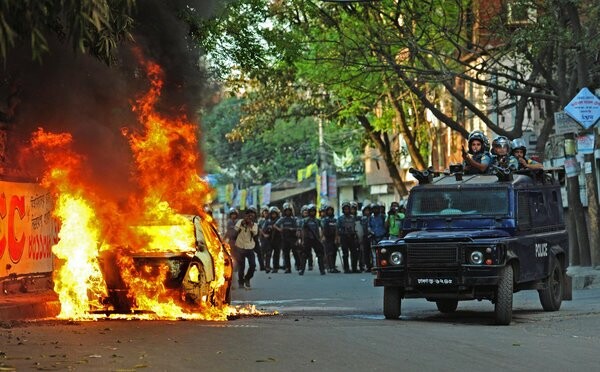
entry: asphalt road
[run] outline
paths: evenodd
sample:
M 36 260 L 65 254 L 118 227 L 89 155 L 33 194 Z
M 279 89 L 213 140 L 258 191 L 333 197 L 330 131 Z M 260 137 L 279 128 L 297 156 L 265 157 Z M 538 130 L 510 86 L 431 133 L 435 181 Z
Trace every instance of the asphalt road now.
M 382 314 L 382 289 L 372 287 L 372 276 L 368 274 L 330 274 L 323 276 L 312 270 L 301 277 L 296 274 L 273 274 L 257 273 L 251 290 L 236 289 L 233 294 L 234 305 L 254 304 L 264 312 L 279 314 L 238 318 L 227 322 L 181 321 L 120 321 L 70 322 L 51 320 L 5 324 L 0 331 L 0 370 L 16 370 L 148 371 L 383 371 L 391 370 L 414 371 L 595 371 L 600 369 L 600 289 L 574 291 L 574 301 L 564 303 L 560 312 L 543 313 L 535 291 L 515 294 L 513 324 L 501 327 L 493 325 L 493 305 L 488 302 L 461 302 L 456 313 L 448 315 L 438 313 L 434 304 L 423 300 L 404 300 L 402 320 L 384 320 Z

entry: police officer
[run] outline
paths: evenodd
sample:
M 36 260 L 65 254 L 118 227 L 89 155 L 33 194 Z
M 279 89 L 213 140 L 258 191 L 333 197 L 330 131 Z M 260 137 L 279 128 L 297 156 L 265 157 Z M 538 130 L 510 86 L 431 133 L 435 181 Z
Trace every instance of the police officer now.
M 269 236 L 268 243 L 268 248 L 265 252 L 265 261 L 273 273 L 277 273 L 280 267 L 280 258 L 282 239 L 281 232 L 274 228 L 274 224 L 280 217 L 280 210 L 275 206 L 269 208 L 269 218 L 263 228 L 263 233 Z M 272 255 L 272 261 L 270 260 Z
M 381 214 L 380 204 L 375 203 L 371 203 L 371 210 L 372 214 L 369 218 L 368 225 L 368 230 L 371 240 L 371 245 L 377 244 L 381 240 L 386 237 L 385 220 L 385 216 Z
M 259 240 L 260 252 L 259 264 L 262 270 L 264 270 L 268 274 L 271 270 L 271 266 L 269 260 L 267 260 L 266 255 L 267 250 L 270 250 L 270 231 L 268 232 L 265 231 L 265 227 L 269 220 L 269 207 L 264 205 L 261 209 L 261 215 L 258 221 L 258 236 Z
M 296 265 L 296 270 L 299 271 L 300 269 L 300 262 L 307 258 L 308 262 L 308 270 L 313 270 L 313 257 L 311 252 L 304 252 L 305 246 L 303 241 L 304 237 L 302 233 L 302 230 L 304 222 L 309 215 L 308 209 L 308 205 L 303 205 L 300 210 L 300 215 L 297 219 L 298 229 L 299 233 L 298 235 L 299 237 L 297 241 L 296 248 L 294 251 L 294 257 Z
M 510 155 L 511 151 L 510 142 L 507 137 L 503 136 L 497 136 L 492 142 L 492 147 L 490 152 L 492 157 L 491 165 L 494 167 L 507 168 L 515 171 L 518 167 L 518 163 L 517 159 Z
M 361 272 L 365 270 L 365 263 L 364 258 L 362 241 L 364 238 L 364 231 L 362 223 L 361 225 L 361 220 L 358 214 L 358 203 L 355 201 L 351 201 L 350 204 L 351 209 L 351 213 L 355 219 L 355 228 L 357 239 L 356 245 L 358 250 L 358 270 Z
M 283 216 L 278 219 L 275 223 L 274 228 L 282 233 L 282 243 L 281 247 L 283 255 L 285 273 L 291 273 L 291 257 L 290 255 L 297 242 L 298 236 L 298 226 L 296 218 L 293 215 L 293 210 L 291 204 L 287 202 L 283 204 Z
M 512 152 L 511 150 L 512 155 L 518 163 L 518 170 L 527 169 L 542 169 L 543 165 L 536 161 L 531 159 L 526 156 L 527 148 L 524 140 L 520 138 L 516 138 L 511 142 Z
M 312 251 L 314 250 L 321 275 L 325 275 L 324 248 L 321 242 L 322 237 L 321 222 L 316 216 L 316 206 L 313 204 L 308 204 L 307 209 L 308 217 L 304 219 L 302 227 L 302 232 L 304 248 L 301 254 L 302 254 L 299 274 L 303 276 L 309 254 L 312 257 Z
M 344 273 L 359 272 L 357 267 L 358 261 L 358 252 L 355 218 L 351 213 L 351 204 L 347 201 L 342 203 L 342 214 L 338 219 L 337 224 L 338 232 L 342 249 L 342 257 Z M 350 256 L 352 271 L 350 270 L 350 266 L 348 260 L 350 254 Z
M 360 220 L 364 233 L 363 238 L 361 242 L 362 249 L 363 261 L 365 265 L 366 271 L 371 271 L 373 264 L 371 249 L 371 244 L 368 231 L 369 230 L 368 225 L 369 219 L 371 215 L 371 208 L 369 204 L 365 203 L 362 209 L 362 214 Z
M 327 265 L 329 273 L 340 273 L 336 266 L 336 259 L 338 251 L 338 240 L 339 240 L 337 232 L 337 220 L 334 214 L 335 212 L 333 206 L 325 206 L 326 215 L 321 221 L 325 248 L 325 252 L 327 259 Z
M 486 173 L 491 162 L 491 158 L 488 153 L 489 149 L 489 143 L 487 138 L 483 132 L 479 130 L 477 130 L 470 133 L 468 137 L 468 151 L 465 151 L 464 146 L 462 150 L 464 173 L 467 174 L 482 174 Z

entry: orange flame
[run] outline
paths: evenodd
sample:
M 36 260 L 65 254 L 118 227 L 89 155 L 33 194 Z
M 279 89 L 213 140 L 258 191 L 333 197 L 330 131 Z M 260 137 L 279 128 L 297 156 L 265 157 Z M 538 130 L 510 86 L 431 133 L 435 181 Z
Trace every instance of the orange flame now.
M 72 138 L 69 134 L 46 133 L 42 128 L 33 134 L 31 150 L 41 152 L 49 170 L 44 175 L 43 183 L 52 189 L 58 199 L 54 214 L 61 220 L 60 242 L 52 249 L 60 261 L 55 271 L 55 289 L 61 301 L 61 318 L 78 319 L 95 319 L 94 311 L 106 308 L 106 299 L 114 295 L 131 304 L 137 319 L 201 319 L 224 320 L 231 315 L 245 313 L 259 314 L 254 308 L 240 309 L 227 305 L 226 300 L 232 275 L 229 247 L 221 242 L 216 232 L 214 221 L 201 208 L 211 191 L 207 183 L 199 177 L 200 171 L 196 127 L 183 116 L 173 119 L 157 113 L 155 107 L 159 100 L 163 82 L 163 73 L 160 66 L 152 62 L 141 61 L 151 85 L 147 93 L 138 99 L 133 108 L 142 127 L 140 131 L 123 130 L 129 141 L 135 164 L 135 179 L 142 192 L 131 196 L 132 204 L 140 207 L 125 213 L 117 213 L 116 202 L 101 200 L 93 191 L 92 185 L 86 184 L 82 165 L 83 157 L 71 150 Z M 196 248 L 194 229 L 200 229 L 214 266 L 214 280 L 206 284 L 211 290 L 211 298 L 205 295 L 192 305 L 185 304 L 181 290 L 169 289 L 164 285 L 169 269 L 166 264 L 155 266 L 138 266 L 133 255 L 145 252 L 175 252 L 179 254 L 193 256 Z M 119 291 L 111 290 L 115 277 L 107 279 L 107 268 L 118 272 L 117 281 L 123 284 Z M 197 226 L 181 213 L 196 214 L 202 217 Z M 197 279 L 199 274 L 191 270 L 188 275 Z M 110 252 L 110 260 L 103 257 L 103 252 Z

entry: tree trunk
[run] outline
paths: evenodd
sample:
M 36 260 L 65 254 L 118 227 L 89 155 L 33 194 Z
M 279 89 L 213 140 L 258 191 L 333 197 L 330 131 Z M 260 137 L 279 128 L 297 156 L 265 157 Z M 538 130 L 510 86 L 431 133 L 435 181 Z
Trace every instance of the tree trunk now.
M 383 158 L 393 183 L 394 187 L 401 197 L 408 194 L 408 190 L 401 177 L 397 166 L 394 161 L 393 157 L 390 150 L 390 146 L 385 144 L 381 137 L 381 132 L 375 130 L 366 116 L 362 115 L 358 115 L 357 118 L 373 142 Z
M 600 265 L 600 261 L 594 260 L 597 256 L 597 252 L 599 249 L 598 245 L 600 244 L 600 230 L 598 227 L 598 213 L 597 186 L 595 176 L 595 158 L 593 153 L 584 155 L 585 165 L 590 164 L 589 174 L 586 168 L 585 178 L 588 200 L 588 215 L 589 225 L 591 226 L 590 233 L 589 265 L 592 266 Z

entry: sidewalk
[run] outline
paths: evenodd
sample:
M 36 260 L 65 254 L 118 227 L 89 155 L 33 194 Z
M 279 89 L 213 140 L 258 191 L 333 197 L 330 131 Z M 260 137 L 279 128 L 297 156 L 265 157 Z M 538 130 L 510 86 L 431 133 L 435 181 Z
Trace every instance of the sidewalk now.
M 54 317 L 58 315 L 60 311 L 60 303 L 55 292 L 50 290 L 36 292 L 0 295 L 0 322 L 5 321 L 16 320 L 37 319 Z
M 572 279 L 573 290 L 583 289 L 587 289 L 600 288 L 600 267 L 592 267 L 570 266 L 567 271 L 567 273 Z

